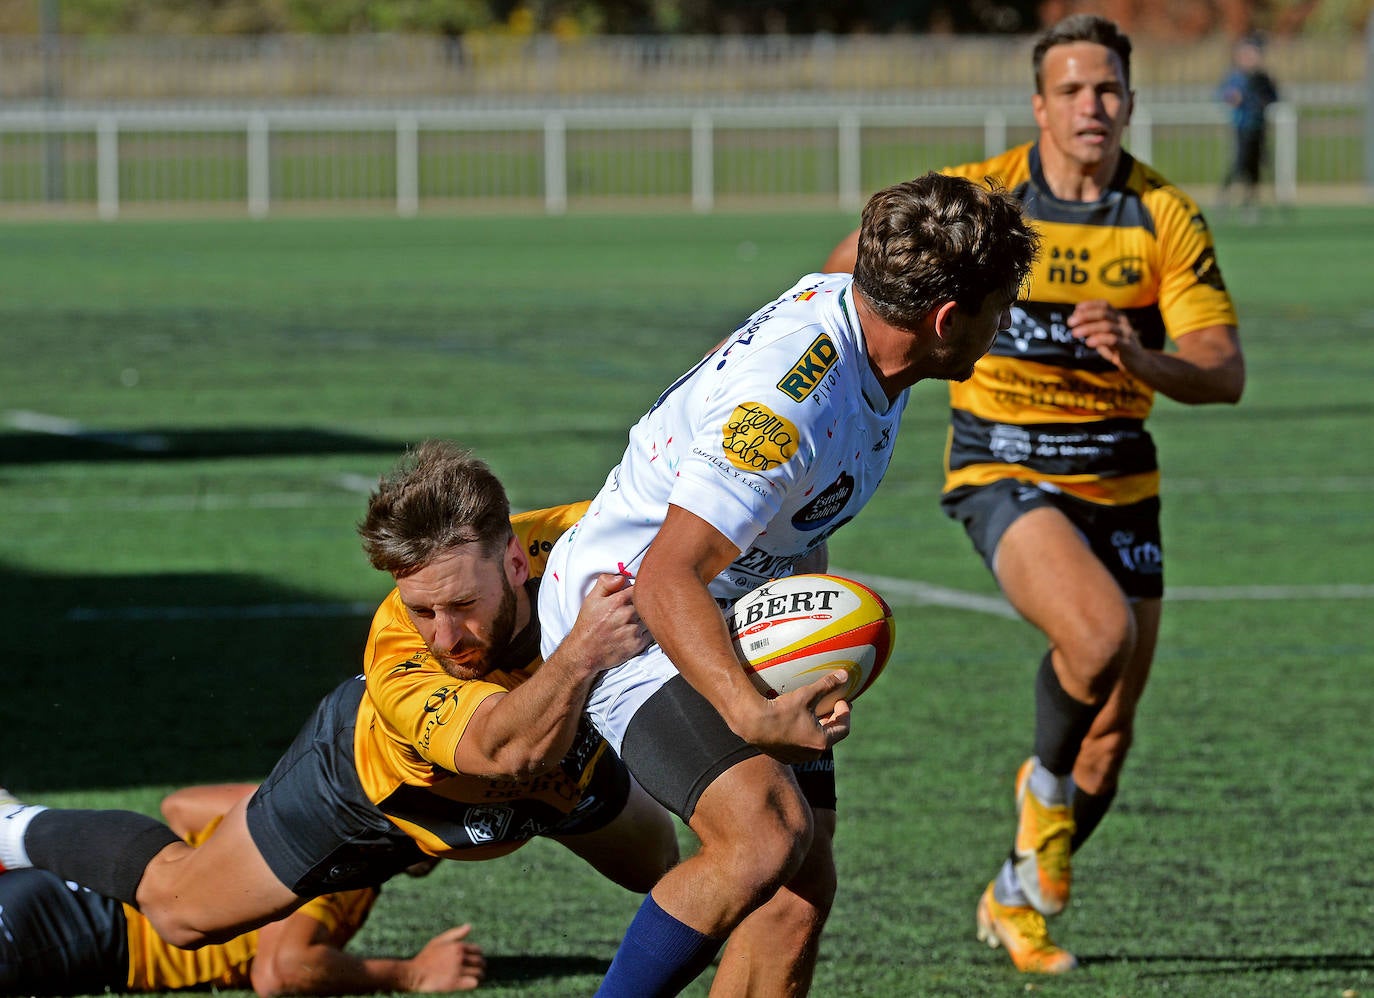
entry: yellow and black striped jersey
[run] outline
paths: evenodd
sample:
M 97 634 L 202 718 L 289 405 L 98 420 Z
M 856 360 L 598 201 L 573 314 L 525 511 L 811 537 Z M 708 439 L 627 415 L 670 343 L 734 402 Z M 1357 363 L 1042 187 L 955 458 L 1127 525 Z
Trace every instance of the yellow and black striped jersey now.
M 511 690 L 530 677 L 540 665 L 537 623 L 532 626 L 532 641 L 511 653 L 521 664 L 493 671 L 481 680 L 459 680 L 448 674 L 430 653 L 394 588 L 375 614 L 363 661 L 368 693 L 360 704 L 354 742 L 356 769 L 367 797 L 431 855 L 464 860 L 490 859 L 511 852 L 531 836 L 514 825 L 554 813 L 566 816 L 581 800 L 590 771 L 601 757 L 602 740 L 586 724 L 564 765 L 531 780 L 490 779 L 451 771 L 458 742 L 478 706 L 489 696 Z M 529 555 L 532 580 L 541 577 L 554 541 L 580 518 L 588 504 L 584 502 L 514 516 L 511 525 Z M 490 807 L 490 824 L 474 827 L 470 811 L 464 825 L 455 825 L 448 802 Z
M 950 384 L 951 424 L 946 456 L 945 491 L 1007 478 L 1049 483 L 1089 501 L 1115 505 L 1138 501 L 1158 494 L 1158 473 L 1154 445 L 1143 425 L 1154 401 L 1154 389 L 1116 367 L 1070 334 L 1066 321 L 1078 302 L 1102 298 L 1126 315 L 1148 348 L 1163 351 L 1168 341 L 1208 327 L 1237 325 L 1235 310 L 1217 264 L 1212 236 L 1196 203 L 1152 169 L 1125 153 L 1106 195 L 1093 202 L 1067 202 L 1054 197 L 1043 177 L 1037 145 L 1031 142 L 983 162 L 949 168 L 943 172 L 979 181 L 992 177 L 1016 196 L 1043 239 L 1025 296 L 1013 309 L 1012 328 L 1001 333 L 968 382 Z

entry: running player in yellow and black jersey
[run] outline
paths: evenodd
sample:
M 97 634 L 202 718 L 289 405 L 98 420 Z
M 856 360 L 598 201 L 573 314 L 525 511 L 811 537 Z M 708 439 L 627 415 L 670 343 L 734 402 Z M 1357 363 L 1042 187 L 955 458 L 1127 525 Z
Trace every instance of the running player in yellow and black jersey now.
M 1047 636 L 1049 647 L 1035 679 L 1036 725 L 1032 756 L 1023 763 L 1015 780 L 1018 822 L 1011 855 L 978 902 L 978 937 L 1005 948 L 1019 970 L 1049 973 L 1071 970 L 1077 960 L 1050 939 L 1045 918 L 1064 909 L 1071 885 L 1071 856 L 1102 819 L 1114 797 L 1153 656 L 1159 627 L 1163 581 L 1156 453 L 1144 424 L 1157 392 L 1186 404 L 1235 403 L 1244 389 L 1244 368 L 1234 309 L 1222 279 L 1208 228 L 1195 202 L 1120 146 L 1135 100 L 1130 89 L 1130 41 L 1106 18 L 1076 14 L 1045 32 L 1034 48 L 1036 141 L 988 160 L 945 171 L 973 179 L 989 178 L 1014 192 L 1042 238 L 1041 254 L 1008 328 L 965 383 L 951 385 L 951 425 L 942 505 L 966 530 L 1012 605 Z M 827 271 L 852 267 L 853 237 L 832 251 Z
M 555 539 L 575 521 L 581 508 L 562 508 L 512 519 L 503 487 L 486 466 L 452 445 L 432 440 L 422 445 L 372 494 L 360 533 L 372 566 L 391 574 L 396 586 L 375 615 L 363 676 L 347 680 L 321 702 L 288 751 L 251 798 L 230 808 L 215 836 L 193 850 L 160 823 L 130 812 L 49 810 L 21 805 L 0 811 L 0 869 L 42 868 L 139 908 L 163 939 L 186 949 L 219 942 L 287 914 L 320 894 L 373 885 L 427 857 L 483 859 L 508 853 L 539 834 L 555 838 L 622 886 L 644 893 L 678 857 L 672 819 L 633 781 L 620 760 L 581 718 L 587 692 L 597 675 L 646 647 L 647 634 L 635 611 L 623 576 L 598 577 L 572 633 L 541 664 L 539 623 L 533 604 L 534 576 Z

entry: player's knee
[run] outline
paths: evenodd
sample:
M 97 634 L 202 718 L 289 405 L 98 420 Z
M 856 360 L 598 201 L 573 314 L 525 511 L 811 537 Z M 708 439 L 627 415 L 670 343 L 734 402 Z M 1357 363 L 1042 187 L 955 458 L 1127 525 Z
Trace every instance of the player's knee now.
M 815 920 L 816 924 L 823 924 L 832 909 L 838 888 L 838 878 L 833 862 L 819 863 L 808 862 L 789 884 L 786 894 L 796 900 L 788 904 L 796 917 L 805 920 Z
M 768 920 L 769 934 L 779 945 L 800 948 L 805 942 L 818 936 L 827 921 L 834 899 L 834 891 L 795 890 L 796 884 L 789 884 L 787 888 L 780 890 L 762 911 Z
M 1094 794 L 1102 794 L 1115 788 L 1133 740 L 1133 726 L 1129 720 L 1125 720 L 1118 726 L 1110 730 L 1092 735 L 1083 741 L 1074 771 L 1075 781 L 1084 791 Z
M 1118 608 L 1109 609 L 1085 621 L 1065 640 L 1058 643 L 1057 650 L 1062 657 L 1069 673 L 1086 692 L 1089 702 L 1102 702 L 1108 697 L 1134 652 L 1137 638 L 1136 622 L 1128 604 L 1122 602 Z
M 767 808 L 751 820 L 738 822 L 735 833 L 721 843 L 728 864 L 741 883 L 750 885 L 749 892 L 766 897 L 792 879 L 802 867 L 811 846 L 813 831 L 809 807 L 784 807 Z
M 814 831 L 811 812 L 802 799 L 789 799 L 775 809 L 776 821 L 764 821 L 766 866 L 770 869 L 776 870 L 777 886 L 790 880 L 800 871 L 811 848 Z M 750 834 L 743 837 L 745 847 L 759 841 Z

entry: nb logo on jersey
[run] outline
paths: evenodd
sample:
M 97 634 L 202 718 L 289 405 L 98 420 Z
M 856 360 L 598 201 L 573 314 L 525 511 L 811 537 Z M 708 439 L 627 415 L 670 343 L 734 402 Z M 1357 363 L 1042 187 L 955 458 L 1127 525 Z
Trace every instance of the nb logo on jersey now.
M 822 333 L 810 345 L 799 361 L 792 368 L 777 384 L 778 389 L 798 403 L 803 401 L 819 383 L 838 358 L 838 352 L 833 343 L 826 334 Z
M 1081 264 L 1086 265 L 1089 261 L 1089 252 L 1085 249 L 1076 250 L 1068 249 L 1061 251 L 1057 246 L 1051 250 L 1047 278 L 1049 282 L 1076 285 L 1086 284 L 1089 279 L 1089 272 Z

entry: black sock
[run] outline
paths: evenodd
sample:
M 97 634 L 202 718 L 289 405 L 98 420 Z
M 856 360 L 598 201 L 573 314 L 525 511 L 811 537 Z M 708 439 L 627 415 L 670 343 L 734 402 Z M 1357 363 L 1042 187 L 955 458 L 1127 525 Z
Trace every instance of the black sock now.
M 1101 794 L 1089 794 L 1079 788 L 1075 788 L 1073 800 L 1073 812 L 1075 823 L 1075 832 L 1071 842 L 1071 851 L 1075 853 L 1079 850 L 1102 820 L 1110 807 L 1118 790 L 1113 787 Z
M 1064 691 L 1053 668 L 1052 652 L 1046 652 L 1037 675 L 1035 700 L 1036 714 L 1035 753 L 1043 767 L 1057 776 L 1067 776 L 1071 773 L 1082 743 L 1102 707 L 1077 701 Z
M 50 809 L 34 817 L 25 834 L 24 846 L 33 864 L 101 894 L 136 906 L 136 891 L 147 865 L 166 845 L 180 840 L 168 827 L 152 818 L 134 812 L 114 810 L 72 810 Z

